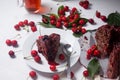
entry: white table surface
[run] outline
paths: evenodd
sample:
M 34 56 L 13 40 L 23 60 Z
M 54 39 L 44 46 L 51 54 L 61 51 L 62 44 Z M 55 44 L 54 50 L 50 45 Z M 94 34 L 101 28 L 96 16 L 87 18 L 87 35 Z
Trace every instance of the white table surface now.
M 41 20 L 41 15 L 31 14 L 26 11 L 23 7 L 18 7 L 17 4 L 17 0 L 0 0 L 0 80 L 27 80 L 28 73 L 32 70 L 25 62 L 23 58 L 23 54 L 20 52 L 18 52 L 16 53 L 17 57 L 13 59 L 10 58 L 8 54 L 8 52 L 10 49 L 15 50 L 17 51 L 22 49 L 22 46 L 24 42 L 25 37 L 29 36 L 29 32 L 28 34 L 24 31 L 18 32 L 14 30 L 13 26 L 20 21 L 27 19 L 30 21 L 40 22 Z M 81 7 L 79 5 L 79 1 L 81 0 L 75 0 L 67 1 L 67 0 L 63 2 L 59 2 L 51 0 L 42 0 L 42 5 L 53 8 L 52 11 L 52 12 L 56 13 L 57 12 L 57 8 L 58 6 L 64 4 L 62 5 L 67 5 L 71 7 L 77 7 L 77 8 L 82 10 L 82 16 L 86 17 L 87 18 L 94 18 L 97 23 L 98 24 L 94 26 L 90 25 L 88 26 L 92 26 L 91 29 L 94 28 L 96 28 L 105 23 L 95 17 L 95 11 L 97 10 L 101 12 L 103 14 L 107 16 L 109 13 L 117 11 L 120 12 L 120 0 L 90 0 L 88 1 L 92 4 L 91 9 L 87 10 L 85 10 Z M 6 46 L 5 41 L 6 39 L 13 38 L 13 37 L 18 34 L 22 34 L 20 35 L 24 38 L 18 39 L 20 46 L 17 48 L 10 47 Z M 78 62 L 72 69 L 72 70 L 75 74 L 76 79 L 75 77 L 73 80 L 81 80 L 82 76 L 82 72 L 84 69 Z M 52 80 L 52 77 L 51 79 L 52 74 L 43 73 L 41 72 L 37 72 L 38 76 L 38 79 L 36 80 Z M 67 79 L 63 78 L 59 80 L 65 80 Z M 29 80 L 31 80 L 31 78 L 28 79 Z M 59 5 L 56 4 L 59 3 Z

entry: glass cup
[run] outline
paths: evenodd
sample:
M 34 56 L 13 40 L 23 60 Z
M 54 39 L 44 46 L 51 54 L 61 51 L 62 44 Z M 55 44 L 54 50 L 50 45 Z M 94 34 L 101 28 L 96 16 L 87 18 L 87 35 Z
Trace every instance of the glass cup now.
M 41 5 L 41 0 L 24 0 L 24 5 L 26 9 L 26 10 L 30 11 L 34 11 L 39 9 Z
M 27 11 L 35 11 L 39 9 L 41 5 L 41 0 L 18 0 L 18 5 L 23 6 L 24 6 Z

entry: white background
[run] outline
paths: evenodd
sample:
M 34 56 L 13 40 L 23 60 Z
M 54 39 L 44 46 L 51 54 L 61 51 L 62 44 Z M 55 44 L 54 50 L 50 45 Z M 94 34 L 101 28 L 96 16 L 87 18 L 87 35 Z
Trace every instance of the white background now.
M 24 42 L 24 40 L 28 35 L 29 37 L 29 33 L 28 33 L 24 31 L 18 32 L 14 30 L 13 26 L 20 21 L 27 19 L 30 21 L 40 22 L 41 20 L 41 15 L 31 14 L 27 12 L 24 8 L 25 7 L 19 7 L 17 4 L 17 0 L 0 0 L 0 80 L 27 80 L 28 75 L 29 71 L 33 70 L 27 65 L 26 64 L 23 58 L 23 56 L 21 52 L 17 52 L 16 55 L 17 55 L 16 58 L 12 59 L 9 57 L 8 52 L 10 49 L 15 50 L 17 51 L 22 49 L 22 46 Z M 97 24 L 96 26 L 91 25 L 90 24 L 88 29 L 93 29 L 98 27 L 101 25 L 106 24 L 99 19 L 95 17 L 95 11 L 97 10 L 101 12 L 101 14 L 106 15 L 106 17 L 109 13 L 117 11 L 120 12 L 120 0 L 89 0 L 89 1 L 92 5 L 91 4 L 91 9 L 87 10 L 85 10 L 81 7 L 79 5 L 79 1 L 81 0 L 72 0 L 70 1 L 68 0 L 61 2 L 50 0 L 42 0 L 42 5 L 46 6 L 53 9 L 52 10 L 51 12 L 57 13 L 57 8 L 58 6 L 63 4 L 64 5 L 70 6 L 70 8 L 75 7 L 82 10 L 82 15 L 80 16 L 83 16 L 87 18 L 94 18 Z M 7 39 L 12 38 L 19 33 L 23 37 L 25 38 L 23 39 L 18 39 L 19 44 L 20 44 L 19 48 L 15 48 L 6 46 L 5 41 Z M 80 80 L 82 76 L 82 70 L 84 70 L 84 69 L 79 63 L 73 67 L 73 72 L 75 72 L 76 79 L 74 80 Z M 36 80 L 52 80 L 51 77 L 52 74 L 47 74 L 39 72 L 38 73 L 38 79 Z M 30 80 L 30 78 L 28 79 L 29 80 Z M 65 79 L 60 79 L 63 80 Z M 57 5 L 58 4 L 60 5 Z

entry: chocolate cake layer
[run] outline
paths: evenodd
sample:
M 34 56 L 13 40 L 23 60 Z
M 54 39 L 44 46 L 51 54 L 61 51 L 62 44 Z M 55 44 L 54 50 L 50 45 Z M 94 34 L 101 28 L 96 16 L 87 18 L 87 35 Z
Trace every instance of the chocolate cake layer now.
M 45 35 L 38 39 L 37 39 L 36 43 L 37 42 L 38 51 L 41 53 L 42 53 L 43 56 L 49 61 L 54 61 L 58 51 L 60 43 L 60 35 L 55 33 L 50 34 L 52 35 Z
M 112 45 L 114 45 L 113 49 L 109 58 L 109 62 L 107 72 L 108 79 L 109 78 L 113 79 L 118 77 L 120 74 L 120 41 L 119 43 L 115 43 Z

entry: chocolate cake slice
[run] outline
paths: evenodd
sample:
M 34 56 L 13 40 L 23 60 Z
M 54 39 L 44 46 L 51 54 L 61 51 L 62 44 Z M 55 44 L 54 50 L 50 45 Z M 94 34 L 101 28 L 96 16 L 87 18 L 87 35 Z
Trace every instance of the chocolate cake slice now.
M 109 58 L 109 62 L 108 66 L 107 73 L 108 78 L 115 79 L 120 75 L 120 42 L 118 43 L 114 43 L 113 46 L 114 46 Z
M 114 33 L 113 28 L 115 27 L 107 25 L 102 25 L 104 26 L 99 27 L 96 32 L 95 35 L 97 45 L 98 49 L 101 53 L 100 57 L 103 58 L 104 58 L 108 57 L 110 52 L 111 52 L 112 48 L 113 36 L 113 31 Z
M 37 39 L 36 43 L 37 42 L 38 51 L 41 53 L 42 53 L 43 56 L 50 62 L 54 62 L 56 56 L 60 45 L 60 35 L 55 33 L 53 33 L 49 35 L 45 35 L 43 36 L 38 39 Z

